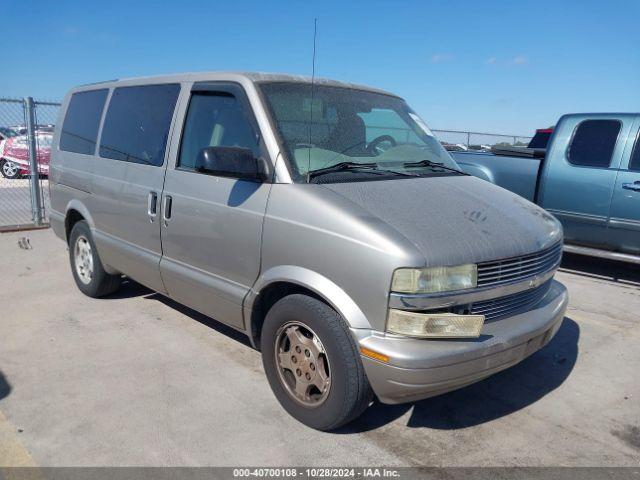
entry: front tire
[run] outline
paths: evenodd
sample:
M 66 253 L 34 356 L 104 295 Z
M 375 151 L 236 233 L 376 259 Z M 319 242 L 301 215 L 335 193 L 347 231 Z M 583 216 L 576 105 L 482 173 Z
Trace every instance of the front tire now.
M 261 341 L 263 364 L 270 385 L 276 397 L 285 410 L 302 423 L 317 430 L 330 431 L 348 423 L 360 415 L 368 406 L 372 398 L 372 392 L 364 371 L 357 346 L 345 322 L 337 312 L 321 301 L 305 295 L 295 294 L 279 300 L 268 312 L 262 328 Z
M 17 179 L 21 177 L 20 168 L 16 164 L 5 159 L 0 159 L 0 171 L 3 177 L 9 179 Z
M 119 288 L 121 281 L 121 276 L 108 274 L 105 270 L 99 256 L 88 225 L 86 221 L 82 220 L 77 222 L 72 229 L 69 238 L 69 247 L 70 261 L 72 273 L 77 286 L 85 295 L 95 298 L 101 297 L 115 292 Z

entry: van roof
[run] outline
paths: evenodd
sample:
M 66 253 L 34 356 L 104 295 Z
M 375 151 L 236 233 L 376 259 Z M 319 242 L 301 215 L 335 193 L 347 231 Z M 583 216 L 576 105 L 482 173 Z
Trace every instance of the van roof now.
M 131 83 L 137 83 L 141 84 L 189 81 L 197 82 L 212 81 L 236 81 L 240 79 L 245 79 L 254 83 L 269 82 L 286 82 L 310 84 L 313 78 L 307 76 L 275 73 L 253 72 L 215 71 L 210 72 L 195 72 L 131 78 L 110 80 L 81 85 L 76 88 L 82 89 L 110 84 Z M 387 95 L 396 96 L 395 94 L 379 89 L 363 85 L 338 81 L 326 78 L 314 78 L 313 83 L 318 85 L 342 87 L 368 91 Z

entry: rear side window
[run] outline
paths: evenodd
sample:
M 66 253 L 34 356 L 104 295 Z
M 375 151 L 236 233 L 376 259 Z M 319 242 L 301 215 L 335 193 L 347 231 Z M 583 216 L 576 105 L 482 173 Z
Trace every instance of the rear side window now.
M 635 144 L 629 163 L 628 169 L 631 170 L 640 171 L 640 132 L 639 130 Z
M 605 168 L 609 168 L 617 139 L 622 124 L 616 120 L 588 120 L 580 123 L 575 132 L 569 148 L 568 157 L 569 162 L 574 165 Z
M 100 156 L 117 160 L 159 166 L 163 164 L 165 151 L 170 125 L 180 88 L 179 84 L 165 84 L 159 85 L 124 87 L 116 88 L 112 94 L 104 124 L 100 144 Z
M 64 120 L 60 138 L 60 149 L 64 151 L 92 155 L 95 151 L 97 137 L 100 121 L 108 91 L 107 89 L 96 90 L 76 93 L 72 95 Z

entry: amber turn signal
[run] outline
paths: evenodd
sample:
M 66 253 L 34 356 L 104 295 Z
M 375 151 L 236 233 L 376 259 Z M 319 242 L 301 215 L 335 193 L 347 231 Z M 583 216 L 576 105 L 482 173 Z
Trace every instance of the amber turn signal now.
M 380 361 L 387 363 L 389 362 L 389 357 L 385 355 L 366 348 L 364 347 L 360 347 L 360 350 L 361 354 L 367 357 Z

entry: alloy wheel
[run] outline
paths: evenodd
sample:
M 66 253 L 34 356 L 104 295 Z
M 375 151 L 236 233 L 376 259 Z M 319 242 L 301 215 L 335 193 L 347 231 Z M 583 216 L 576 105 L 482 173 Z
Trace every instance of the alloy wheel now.
M 82 283 L 89 284 L 93 277 L 93 257 L 91 245 L 88 240 L 84 235 L 80 235 L 76 241 L 74 249 L 74 260 L 76 272 Z
M 18 168 L 17 165 L 12 162 L 7 161 L 5 160 L 2 164 L 2 171 L 3 175 L 7 178 L 12 178 L 16 177 L 18 172 Z
M 279 379 L 292 399 L 303 406 L 309 408 L 313 408 L 322 404 L 328 396 L 331 385 L 331 377 L 328 357 L 322 342 L 314 331 L 301 322 L 295 321 L 286 323 L 277 331 L 275 343 L 275 358 Z

